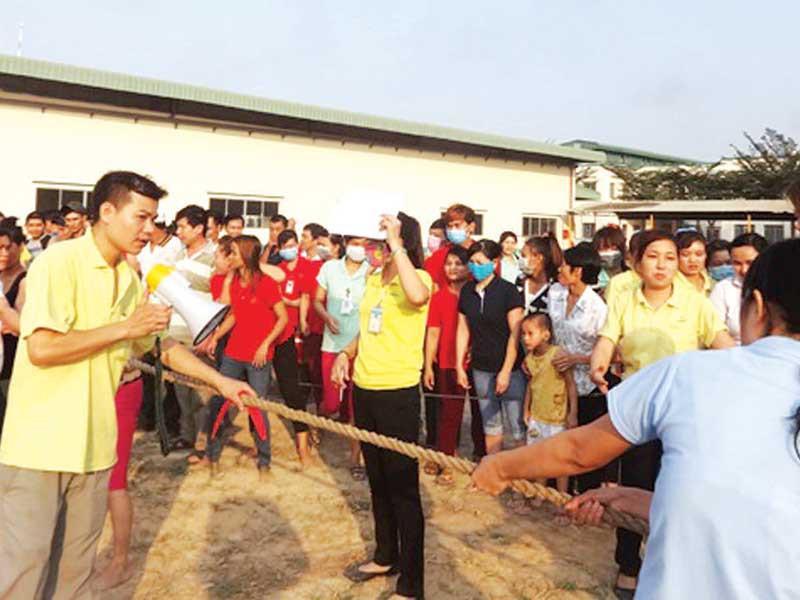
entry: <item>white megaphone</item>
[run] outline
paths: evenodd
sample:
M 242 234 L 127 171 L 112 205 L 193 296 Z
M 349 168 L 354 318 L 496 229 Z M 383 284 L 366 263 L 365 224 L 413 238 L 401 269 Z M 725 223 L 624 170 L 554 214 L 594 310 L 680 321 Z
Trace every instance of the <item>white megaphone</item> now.
M 145 279 L 149 290 L 156 295 L 166 304 L 174 308 L 187 325 L 193 340 L 193 345 L 198 345 L 214 331 L 227 315 L 230 307 L 213 301 L 204 297 L 198 292 L 191 289 L 189 281 L 172 267 L 162 264 L 155 264 L 146 272 Z

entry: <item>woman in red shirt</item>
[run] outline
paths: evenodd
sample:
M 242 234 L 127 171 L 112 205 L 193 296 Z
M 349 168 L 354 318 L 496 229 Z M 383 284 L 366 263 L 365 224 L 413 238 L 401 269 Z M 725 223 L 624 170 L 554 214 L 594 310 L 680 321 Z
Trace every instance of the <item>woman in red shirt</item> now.
M 444 264 L 444 273 L 447 284 L 434 293 L 431 300 L 428 318 L 425 350 L 424 387 L 446 397 L 438 398 L 426 398 L 426 427 L 428 435 L 427 444 L 447 454 L 454 455 L 458 445 L 458 440 L 463 414 L 466 390 L 458 385 L 456 373 L 456 334 L 458 322 L 458 303 L 460 290 L 470 277 L 468 266 L 468 251 L 460 246 L 450 246 Z M 472 408 L 472 432 L 474 455 L 478 460 L 485 454 L 485 440 L 480 412 L 475 398 Z M 454 482 L 452 474 L 448 469 L 439 470 L 438 466 L 428 462 L 424 468 L 426 474 L 437 475 L 436 482 L 441 485 L 450 485 Z
M 282 336 L 288 322 L 288 315 L 277 283 L 269 277 L 262 275 L 259 266 L 261 247 L 259 240 L 253 236 L 245 235 L 232 239 L 231 246 L 230 265 L 232 269 L 229 288 L 231 311 L 212 337 L 210 352 L 212 356 L 220 339 L 231 332 L 221 361 L 220 372 L 230 377 L 246 380 L 259 396 L 266 397 L 269 386 L 275 345 Z M 261 473 L 268 472 L 271 459 L 268 416 L 265 411 L 249 408 L 250 428 L 258 453 L 258 468 Z M 210 421 L 212 425 L 207 452 L 212 468 L 212 473 L 216 473 L 222 448 L 222 439 L 219 425 L 222 419 L 219 415 L 225 402 L 221 396 L 214 396 L 210 403 Z

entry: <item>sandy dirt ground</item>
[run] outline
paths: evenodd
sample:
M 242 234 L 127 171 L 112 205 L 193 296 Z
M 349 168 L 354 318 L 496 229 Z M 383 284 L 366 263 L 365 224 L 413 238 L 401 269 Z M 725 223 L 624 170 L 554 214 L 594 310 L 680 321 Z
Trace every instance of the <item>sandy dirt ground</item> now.
M 136 509 L 132 546 L 135 575 L 125 584 L 101 597 L 113 599 L 161 599 L 182 600 L 263 598 L 298 599 L 372 599 L 389 597 L 395 580 L 377 579 L 356 586 L 340 575 L 349 563 L 370 556 L 373 544 L 368 483 L 354 481 L 350 475 L 346 439 L 324 433 L 316 466 L 299 472 L 288 425 L 273 417 L 273 464 L 270 476 L 260 481 L 253 460 L 244 452 L 253 445 L 242 413 L 236 420 L 238 429 L 222 455 L 223 476 L 210 481 L 206 467 L 187 467 L 184 453 L 162 458 L 154 433 L 137 433 L 131 464 L 131 491 Z M 616 571 L 613 562 L 614 538 L 612 530 L 557 525 L 546 506 L 524 517 L 509 510 L 506 500 L 468 490 L 467 477 L 458 475 L 455 486 L 448 488 L 436 485 L 431 477 L 421 474 L 426 527 L 426 598 L 438 599 L 611 598 L 610 586 Z M 108 520 L 100 542 L 100 567 L 108 560 L 111 529 Z

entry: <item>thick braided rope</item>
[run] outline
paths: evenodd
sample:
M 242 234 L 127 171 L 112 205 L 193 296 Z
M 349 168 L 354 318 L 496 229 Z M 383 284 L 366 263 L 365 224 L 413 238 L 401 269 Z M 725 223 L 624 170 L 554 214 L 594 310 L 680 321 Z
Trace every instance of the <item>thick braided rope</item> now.
M 353 426 L 289 407 L 283 404 L 257 397 L 243 397 L 242 402 L 246 405 L 267 411 L 292 421 L 297 421 L 353 439 L 393 451 L 415 459 L 432 462 L 443 468 L 448 468 L 469 475 L 478 466 L 474 462 L 458 457 L 452 456 L 411 443 L 357 428 Z M 573 497 L 557 490 L 532 481 L 522 480 L 513 480 L 511 487 L 528 498 L 539 498 L 560 508 Z M 646 536 L 649 527 L 645 521 L 606 506 L 603 518 L 604 522 L 613 527 L 622 527 Z M 174 383 L 217 393 L 213 387 L 192 378 L 170 371 L 163 371 L 163 378 Z M 155 368 L 151 365 L 132 358 L 129 365 L 149 374 L 155 374 Z

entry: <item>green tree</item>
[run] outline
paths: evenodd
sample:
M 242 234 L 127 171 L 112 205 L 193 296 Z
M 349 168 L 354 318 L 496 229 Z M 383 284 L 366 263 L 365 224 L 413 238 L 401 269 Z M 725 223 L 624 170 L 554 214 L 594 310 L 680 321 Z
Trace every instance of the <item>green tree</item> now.
M 647 168 L 636 170 L 617 167 L 607 167 L 624 181 L 623 200 L 634 200 L 743 199 L 779 199 L 788 183 L 800 176 L 800 149 L 794 139 L 767 128 L 757 140 L 745 132 L 744 136 L 749 145 L 744 151 L 733 145 L 735 169 L 720 168 L 720 162 L 709 165 L 683 166 L 664 169 Z

